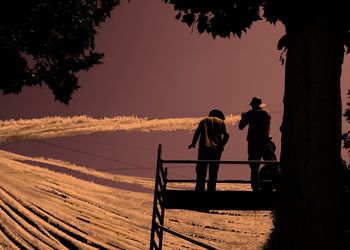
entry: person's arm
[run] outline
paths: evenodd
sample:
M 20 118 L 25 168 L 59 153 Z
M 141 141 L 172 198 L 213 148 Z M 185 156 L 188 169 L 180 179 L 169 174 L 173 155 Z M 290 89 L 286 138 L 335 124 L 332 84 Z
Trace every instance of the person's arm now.
M 225 145 L 226 145 L 229 139 L 229 134 L 227 133 L 223 135 L 223 138 L 220 146 L 221 150 L 223 150 Z
M 223 150 L 225 145 L 226 145 L 229 139 L 229 135 L 227 127 L 225 123 L 223 125 L 223 136 L 219 146 L 220 149 Z
M 261 122 L 261 124 L 263 131 L 269 135 L 270 130 L 271 116 L 270 114 L 266 109 L 264 113 L 264 118 Z
M 243 113 L 242 112 L 241 117 L 239 124 L 239 129 L 242 130 L 247 126 L 249 122 L 248 121 L 247 117 L 247 113 Z
M 192 142 L 188 147 L 189 149 L 194 148 L 195 148 L 195 146 L 199 138 L 201 132 L 201 128 L 203 121 L 201 121 L 198 126 L 195 132 L 193 137 Z

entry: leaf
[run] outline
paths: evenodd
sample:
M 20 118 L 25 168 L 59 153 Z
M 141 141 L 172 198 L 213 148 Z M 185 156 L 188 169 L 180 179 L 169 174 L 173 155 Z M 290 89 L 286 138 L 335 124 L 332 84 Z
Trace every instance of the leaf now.
M 182 22 L 186 23 L 189 27 L 191 27 L 195 20 L 195 18 L 194 14 L 190 13 L 186 14 L 185 14 L 182 19 Z
M 182 14 L 180 11 L 175 17 L 178 21 L 180 18 L 181 18 Z
M 288 37 L 286 33 L 284 36 L 282 36 L 278 42 L 277 47 L 278 50 L 281 50 L 288 47 Z
M 206 15 L 202 14 L 200 15 L 199 16 L 197 22 L 197 28 L 200 34 L 201 33 L 205 33 L 203 32 L 207 31 L 208 25 L 208 17 Z

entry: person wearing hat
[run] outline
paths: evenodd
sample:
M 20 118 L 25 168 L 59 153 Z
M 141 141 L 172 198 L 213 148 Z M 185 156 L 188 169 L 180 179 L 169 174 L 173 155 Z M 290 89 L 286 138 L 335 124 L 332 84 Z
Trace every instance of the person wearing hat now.
M 248 112 L 242 113 L 241 118 L 239 124 L 239 129 L 242 130 L 248 125 L 249 125 L 247 136 L 248 146 L 248 160 L 261 160 L 262 157 L 265 160 L 276 160 L 275 149 L 276 149 L 275 145 L 272 140 L 272 137 L 270 133 L 270 125 L 271 117 L 269 111 L 265 108 L 266 106 L 262 101 L 260 97 L 253 97 L 250 103 L 251 108 Z M 250 163 L 251 173 L 251 186 L 254 192 L 260 190 L 259 165 L 261 164 L 254 163 Z
M 209 116 L 201 120 L 195 132 L 193 137 L 192 142 L 188 147 L 189 149 L 194 148 L 199 138 L 198 155 L 198 160 L 220 160 L 222 152 L 229 138 L 229 135 L 227 127 L 224 121 L 225 117 L 223 113 L 219 110 L 214 109 L 210 111 Z M 218 163 L 197 163 L 196 170 L 197 177 L 195 191 L 205 191 L 205 181 L 207 173 L 208 166 L 209 164 L 209 177 L 207 189 L 209 191 L 216 191 L 216 184 L 219 165 Z

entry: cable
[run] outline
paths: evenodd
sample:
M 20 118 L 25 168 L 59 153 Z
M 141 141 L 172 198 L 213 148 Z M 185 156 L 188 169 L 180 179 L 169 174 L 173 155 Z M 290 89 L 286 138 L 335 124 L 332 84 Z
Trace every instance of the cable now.
M 126 147 L 141 150 L 156 152 L 154 148 L 146 147 L 137 146 L 125 143 L 123 143 L 123 147 Z M 97 145 L 101 145 L 107 147 L 118 147 L 119 145 L 109 143 L 99 142 L 90 138 L 89 137 L 89 142 Z M 73 140 L 78 142 L 79 143 L 86 143 L 86 141 L 79 138 L 75 138 L 69 137 L 71 138 L 66 137 L 65 139 L 73 139 Z M 91 134 L 89 135 L 85 135 L 87 136 L 91 136 Z
M 99 155 L 92 153 L 79 150 L 73 148 L 60 145 L 54 143 L 50 143 L 46 141 L 30 140 L 32 141 L 41 144 L 39 143 L 44 144 L 54 147 L 79 153 L 103 159 L 108 160 L 119 163 L 128 164 L 126 165 L 136 166 L 132 168 L 111 168 L 95 169 L 93 170 L 100 171 L 111 171 L 142 170 L 154 170 L 154 168 L 136 164 L 125 161 L 123 161 L 108 157 Z M 23 171 L 13 171 L 9 172 L 4 172 L 0 173 L 1 174 L 22 174 L 29 173 L 31 172 Z M 29 162 L 46 164 L 55 166 L 54 164 L 40 162 L 33 160 L 27 160 L 21 162 Z M 56 165 L 56 168 L 57 167 L 65 169 L 64 172 L 80 172 L 82 171 L 70 169 L 66 169 L 62 167 Z M 186 176 L 177 174 L 171 174 L 178 177 L 186 178 Z M 189 167 L 188 166 L 181 166 L 176 166 L 179 167 Z
M 76 152 L 87 155 L 111 161 L 128 165 L 135 166 L 133 169 L 137 170 L 144 169 L 149 169 L 153 170 L 155 168 L 151 167 L 146 167 L 146 166 L 133 163 L 116 159 L 100 155 L 88 152 L 83 151 L 69 147 L 64 146 L 53 143 L 50 143 L 46 141 L 32 140 L 33 142 L 50 145 L 50 146 L 59 148 L 67 150 L 74 152 Z M 117 170 L 115 171 L 122 170 L 130 170 L 130 168 L 121 168 L 115 169 L 108 168 L 104 169 L 98 169 L 101 170 Z M 188 166 L 182 165 L 175 165 L 176 168 L 188 168 Z
M 74 152 L 91 156 L 102 159 L 107 160 L 118 163 L 122 163 L 128 165 L 137 167 L 137 169 L 153 169 L 155 168 L 147 167 L 142 165 L 136 164 L 130 162 L 119 160 L 112 158 L 88 152 L 83 151 L 69 147 L 64 146 L 52 143 L 45 141 L 31 140 L 34 142 L 48 145 L 50 146 L 59 148 Z M 134 167 L 133 169 L 135 169 Z

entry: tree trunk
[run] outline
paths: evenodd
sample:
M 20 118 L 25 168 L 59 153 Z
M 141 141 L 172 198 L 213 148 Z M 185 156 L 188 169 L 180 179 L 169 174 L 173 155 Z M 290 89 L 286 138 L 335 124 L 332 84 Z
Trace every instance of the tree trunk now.
M 282 134 L 281 165 L 282 172 L 280 205 L 277 214 L 275 228 L 276 244 L 274 249 L 341 249 L 340 216 L 339 170 L 341 159 L 341 119 L 342 115 L 340 85 L 341 68 L 343 61 L 344 51 L 339 30 L 336 24 L 330 24 L 321 18 L 317 21 L 313 20 L 288 33 L 287 26 L 288 44 L 285 81 L 284 114 L 281 129 Z

